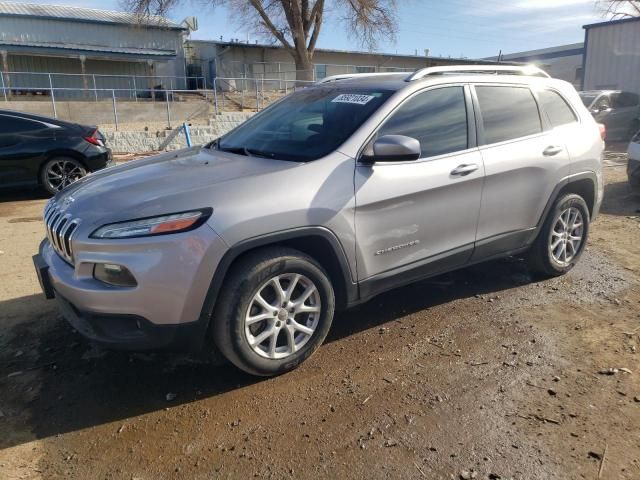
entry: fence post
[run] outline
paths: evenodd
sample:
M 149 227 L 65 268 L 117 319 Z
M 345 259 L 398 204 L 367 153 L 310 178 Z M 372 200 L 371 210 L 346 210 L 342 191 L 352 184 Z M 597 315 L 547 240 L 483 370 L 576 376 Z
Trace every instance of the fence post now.
M 259 110 L 259 85 L 257 81 L 257 79 L 254 79 L 256 87 L 256 112 L 260 111 Z
M 116 103 L 115 90 L 112 90 L 112 101 L 115 124 L 115 128 L 117 132 L 118 130 L 118 123 L 117 108 Z
M 55 98 L 52 81 L 51 74 L 48 74 L 49 83 L 50 87 L 50 92 L 52 103 L 54 118 L 57 118 L 57 111 L 55 102 Z
M 95 74 L 92 74 L 93 84 L 94 94 L 96 103 L 98 101 L 98 97 L 96 81 Z
M 7 102 L 7 96 L 4 79 L 4 73 L 0 71 L 0 77 L 2 88 L 3 93 L 5 102 Z
M 261 108 L 264 108 L 264 76 L 262 76 L 261 79 L 261 100 L 260 102 Z
M 244 93 L 246 86 L 246 78 L 243 73 L 242 87 L 241 92 L 241 111 L 245 110 L 244 109 Z
M 169 101 L 168 97 L 168 93 L 165 89 L 165 100 L 166 104 L 167 118 L 168 126 L 171 130 L 171 118 Z
M 217 91 L 216 78 L 213 79 L 214 97 L 214 103 L 215 115 L 218 115 L 219 113 L 218 100 Z
M 133 83 L 134 95 L 134 99 L 136 103 L 137 101 L 137 91 L 136 80 L 135 76 L 132 76 Z

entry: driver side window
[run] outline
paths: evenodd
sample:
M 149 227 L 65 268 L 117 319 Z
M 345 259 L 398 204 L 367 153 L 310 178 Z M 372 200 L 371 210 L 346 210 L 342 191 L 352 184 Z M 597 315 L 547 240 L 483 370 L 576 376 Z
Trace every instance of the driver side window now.
M 433 89 L 416 95 L 401 105 L 383 125 L 377 134 L 377 138 L 386 135 L 403 135 L 419 140 L 421 147 L 421 158 L 426 158 L 464 150 L 468 147 L 467 117 L 464 90 L 461 86 Z

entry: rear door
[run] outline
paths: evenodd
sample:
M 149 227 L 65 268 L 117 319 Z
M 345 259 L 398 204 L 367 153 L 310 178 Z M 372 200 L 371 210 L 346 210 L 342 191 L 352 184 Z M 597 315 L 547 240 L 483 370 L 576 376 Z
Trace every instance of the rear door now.
M 387 118 L 367 147 L 377 138 L 384 135 L 403 135 L 418 139 L 421 143 L 422 157 L 416 161 L 380 162 L 373 165 L 358 163 L 355 174 L 356 210 L 355 220 L 358 244 L 358 276 L 361 281 L 373 277 L 397 276 L 399 272 L 407 281 L 440 270 L 462 265 L 470 258 L 475 238 L 483 176 L 482 158 L 475 144 L 475 127 L 469 127 L 473 114 L 468 87 L 458 85 L 438 87 L 417 93 L 407 99 Z
M 569 158 L 561 133 L 553 130 L 540 112 L 535 96 L 529 87 L 524 85 L 480 84 L 474 87 L 475 96 L 474 100 L 478 113 L 478 137 L 485 168 L 485 178 L 478 225 L 477 241 L 473 259 L 483 258 L 513 250 L 524 246 L 537 224 L 556 185 L 569 174 Z

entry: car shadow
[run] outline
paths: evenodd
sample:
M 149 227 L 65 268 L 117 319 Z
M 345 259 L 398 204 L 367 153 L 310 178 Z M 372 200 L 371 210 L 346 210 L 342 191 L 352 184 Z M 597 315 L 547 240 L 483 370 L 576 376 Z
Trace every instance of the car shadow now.
M 38 200 L 47 199 L 52 196 L 43 190 L 43 189 L 36 186 L 30 186 L 28 187 L 4 187 L 0 188 L 0 203 L 7 202 L 11 202 L 29 200 Z
M 227 365 L 213 366 L 198 356 L 172 353 L 141 354 L 105 350 L 86 341 L 59 316 L 54 303 L 45 301 L 40 294 L 0 302 L 0 312 L 10 312 L 14 326 L 0 333 L 0 406 L 4 416 L 0 421 L 0 432 L 6 428 L 12 435 L 0 435 L 0 448 L 6 448 L 36 438 L 44 438 L 128 418 L 222 394 L 262 381 Z M 334 342 L 424 309 L 479 294 L 491 294 L 532 282 L 522 261 L 509 259 L 471 267 L 382 294 L 362 306 L 338 313 L 327 342 Z

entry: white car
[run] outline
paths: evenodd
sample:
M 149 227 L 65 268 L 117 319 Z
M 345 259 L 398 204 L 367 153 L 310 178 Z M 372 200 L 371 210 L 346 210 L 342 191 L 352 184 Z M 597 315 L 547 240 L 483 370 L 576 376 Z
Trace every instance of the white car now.
M 629 182 L 633 188 L 640 190 L 640 130 L 634 136 L 631 141 L 628 148 L 628 162 L 627 171 Z

